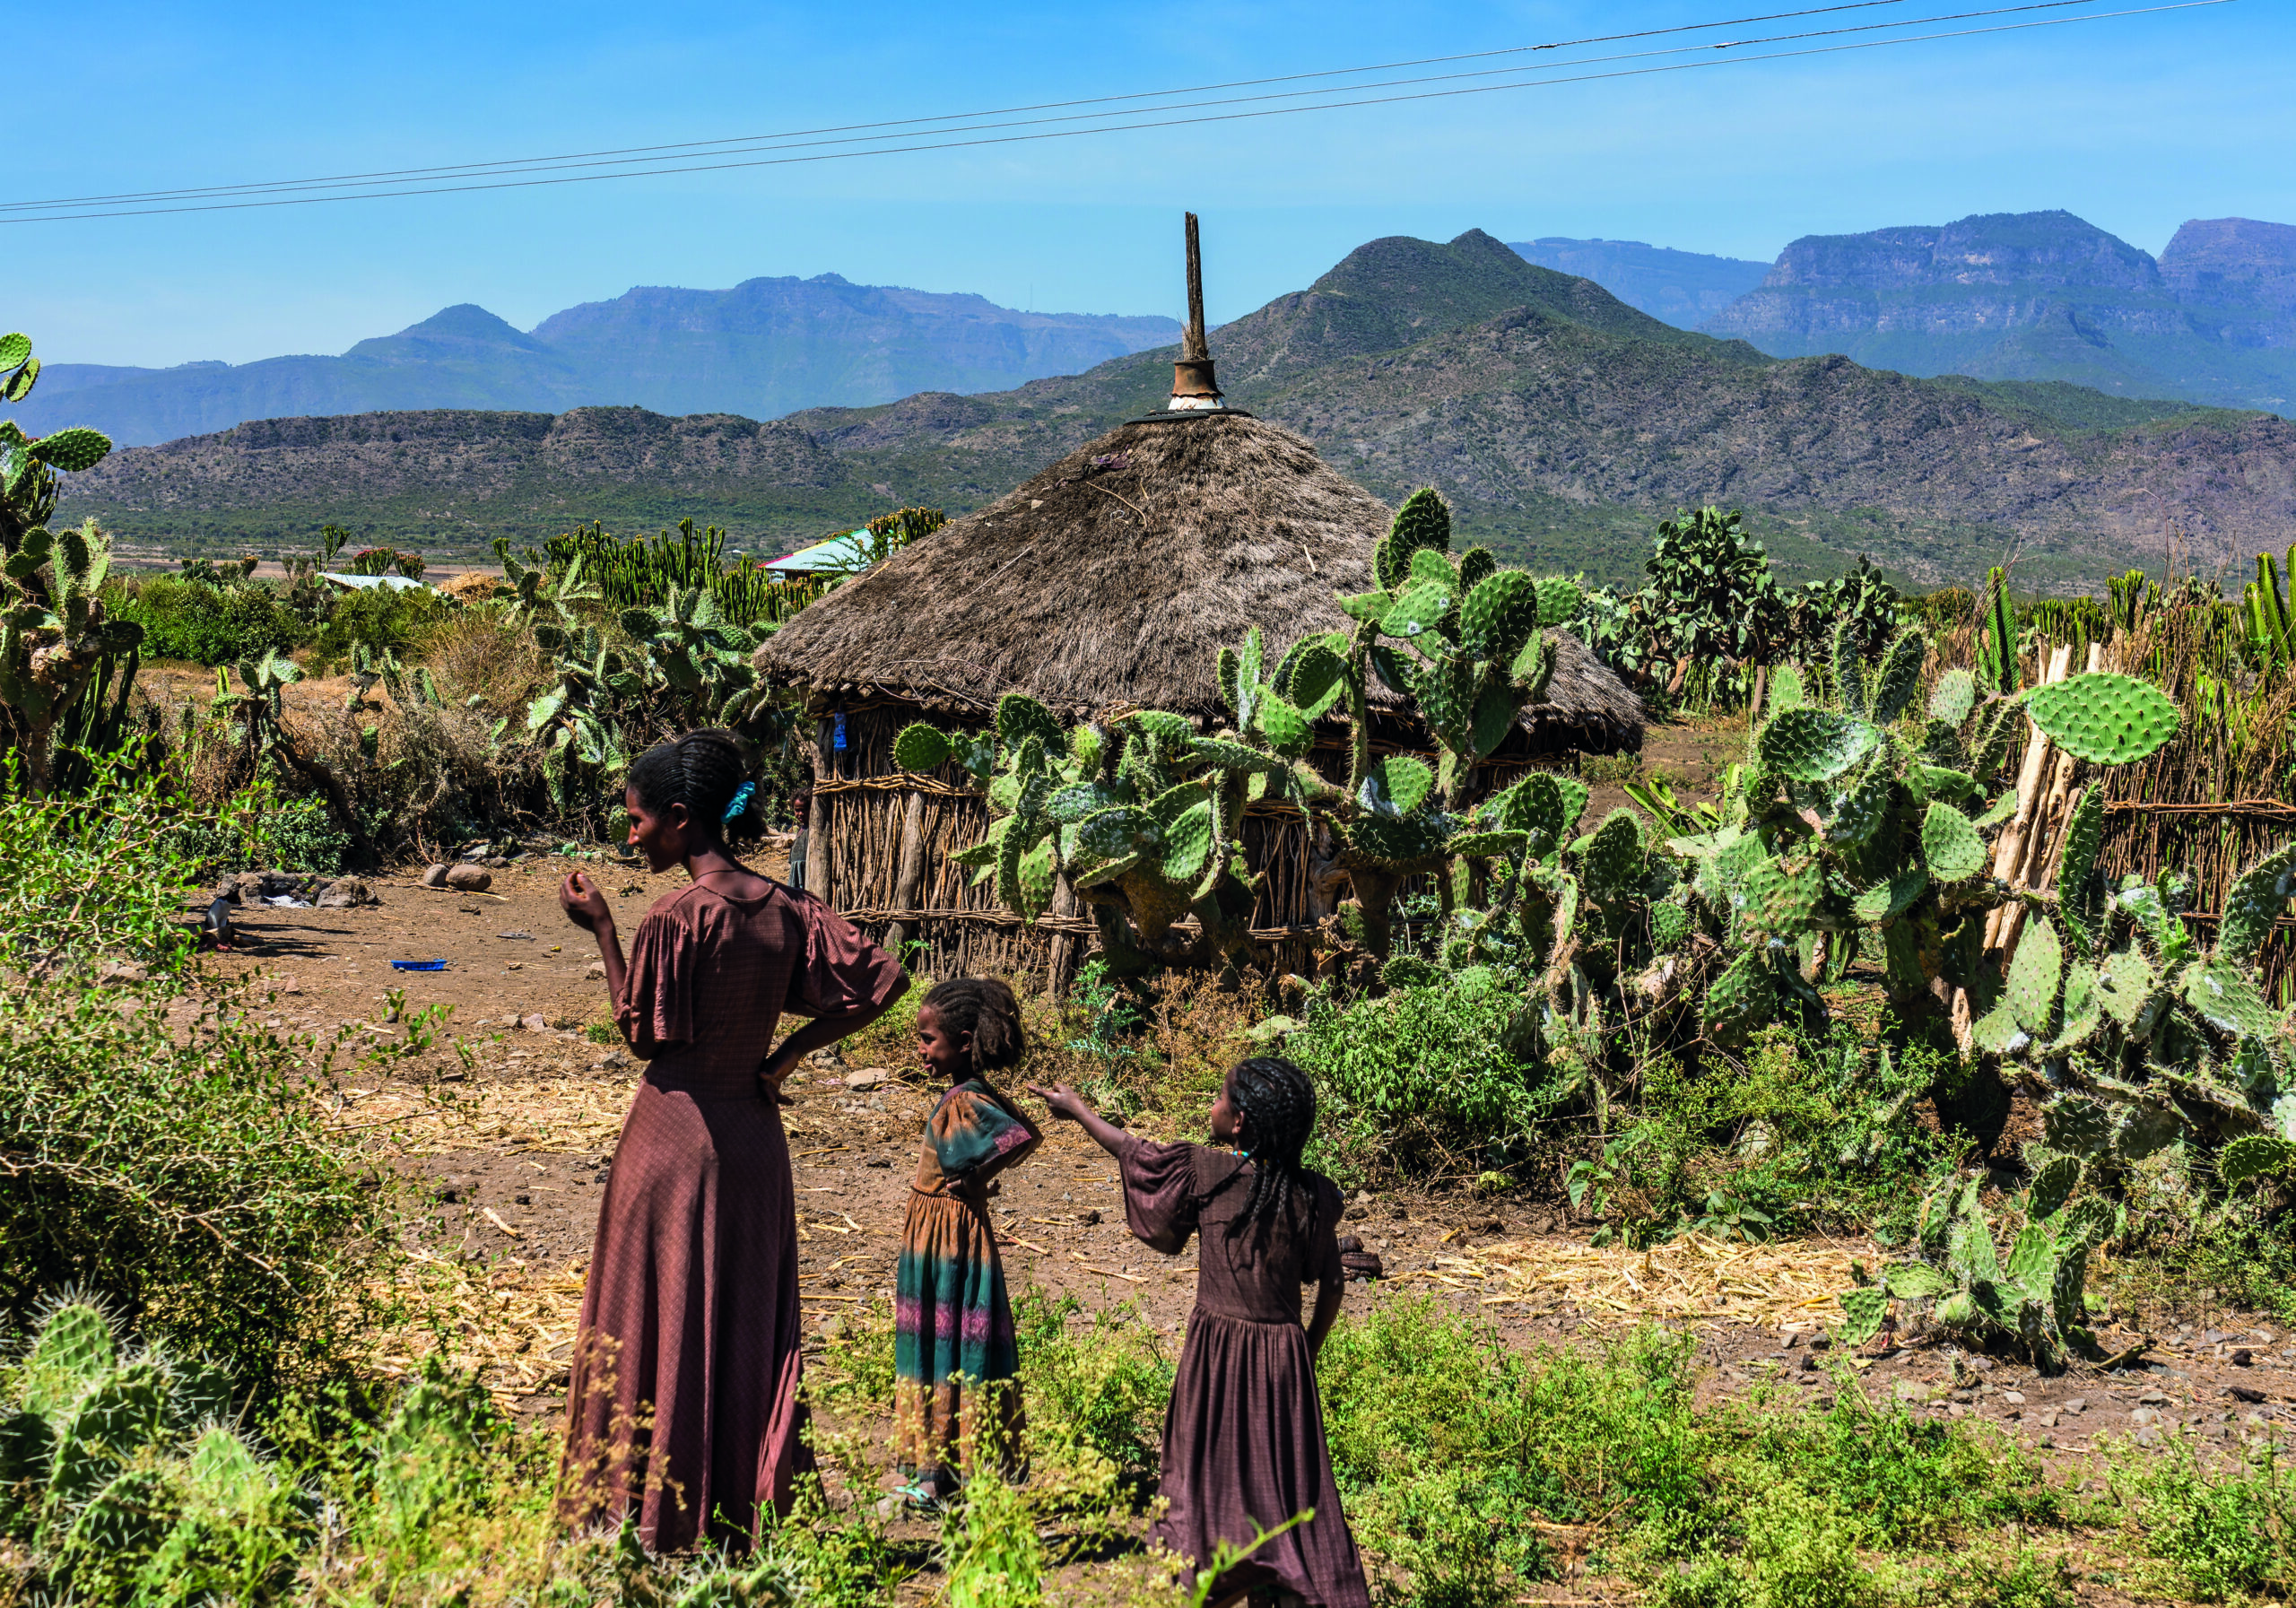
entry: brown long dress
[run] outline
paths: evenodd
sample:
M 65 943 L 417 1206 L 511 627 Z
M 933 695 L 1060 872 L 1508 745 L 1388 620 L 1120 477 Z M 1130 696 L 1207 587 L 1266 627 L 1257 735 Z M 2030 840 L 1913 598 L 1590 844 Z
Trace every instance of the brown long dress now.
M 1203 1566 L 1222 1539 L 1248 1547 L 1257 1525 L 1270 1530 L 1309 1508 L 1317 1517 L 1261 1546 L 1219 1583 L 1221 1592 L 1278 1586 L 1322 1608 L 1369 1608 L 1368 1586 L 1332 1475 L 1310 1350 L 1300 1313 L 1303 1282 L 1342 1277 L 1335 1230 L 1343 1204 L 1335 1185 L 1316 1174 L 1314 1214 L 1279 1207 L 1263 1237 L 1257 1224 L 1235 1225 L 1250 1197 L 1254 1169 L 1241 1156 L 1195 1144 L 1160 1144 L 1126 1135 L 1118 1152 L 1129 1229 L 1154 1250 L 1177 1255 L 1194 1231 L 1199 1241 L 1199 1282 L 1164 1428 L 1160 1491 L 1170 1504 L 1157 1533 L 1167 1547 Z
M 635 1050 L 650 1060 L 619 1140 L 602 1203 L 570 1371 L 568 1439 L 561 1479 L 561 1516 L 575 1525 L 617 1522 L 634 1507 L 646 1544 L 664 1552 L 689 1544 L 701 1531 L 733 1539 L 751 1533 L 761 1503 L 787 1512 L 796 1475 L 811 1468 L 797 1392 L 801 1364 L 794 1192 L 787 1142 L 776 1104 L 758 1078 L 780 1014 L 842 1015 L 885 1003 L 902 979 L 898 963 L 818 900 L 777 885 L 757 899 L 734 900 L 698 883 L 656 901 L 633 942 L 619 1025 Z

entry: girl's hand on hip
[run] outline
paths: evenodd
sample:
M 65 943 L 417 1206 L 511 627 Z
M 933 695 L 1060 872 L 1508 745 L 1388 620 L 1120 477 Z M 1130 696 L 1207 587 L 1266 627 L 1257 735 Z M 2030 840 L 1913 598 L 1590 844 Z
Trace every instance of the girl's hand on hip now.
M 612 912 L 603 891 L 581 871 L 576 870 L 567 874 L 559 891 L 559 901 L 569 920 L 578 927 L 595 932 L 602 922 L 611 925 Z

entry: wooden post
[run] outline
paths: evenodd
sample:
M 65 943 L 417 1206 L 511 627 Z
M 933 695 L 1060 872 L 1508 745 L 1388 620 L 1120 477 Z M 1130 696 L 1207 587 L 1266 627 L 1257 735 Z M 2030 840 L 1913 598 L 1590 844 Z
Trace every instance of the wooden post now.
M 1056 933 L 1053 939 L 1047 981 L 1048 995 L 1057 1002 L 1065 1000 L 1069 981 L 1070 963 L 1074 952 L 1075 939 L 1074 934 L 1064 930 Z M 1076 898 L 1073 884 L 1065 874 L 1057 878 L 1050 912 L 1058 917 L 1072 917 L 1075 914 Z
M 810 806 L 806 864 L 806 892 L 835 910 L 832 869 L 834 830 L 839 794 L 822 792 L 817 786 Z M 817 782 L 834 778 L 837 773 L 831 719 L 823 718 L 817 723 L 814 772 Z
M 1205 331 L 1197 215 L 1191 212 L 1185 213 L 1186 265 L 1188 318 L 1184 333 L 1183 362 L 1205 362 L 1211 360 Z
M 920 791 L 910 791 L 906 798 L 892 902 L 897 911 L 907 912 L 916 908 L 924 871 L 925 839 L 923 825 L 925 795 Z M 922 926 L 902 918 L 892 923 L 889 931 L 889 945 L 898 960 L 903 958 L 901 950 L 914 934 L 912 928 Z
M 2016 811 L 1997 841 L 1990 874 L 2014 888 L 2021 885 L 2027 854 L 2054 744 L 2028 717 L 2030 737 L 2019 775 Z M 1986 947 L 1988 951 L 2009 952 L 2022 921 L 2022 907 L 2013 903 L 1996 907 L 1987 917 Z M 2044 684 L 2065 679 L 2070 666 L 2071 649 L 2068 645 L 2048 655 L 2039 680 Z

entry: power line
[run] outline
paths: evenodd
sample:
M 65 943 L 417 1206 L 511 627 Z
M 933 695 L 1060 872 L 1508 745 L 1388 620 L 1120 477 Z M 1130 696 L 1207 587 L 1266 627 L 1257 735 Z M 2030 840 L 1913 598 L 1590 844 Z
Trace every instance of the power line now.
M 1099 121 L 1116 117 L 1144 117 L 1166 113 L 1343 93 L 1516 74 L 1572 66 L 1579 67 L 1706 49 L 1726 49 L 1887 29 L 1915 27 L 1938 22 L 2065 8 L 2096 4 L 2098 0 L 2026 0 L 2023 4 L 1964 12 L 1728 41 L 1710 46 L 1673 46 L 1656 50 L 1579 58 L 1566 62 L 1482 69 L 1474 71 L 1226 99 L 1185 102 L 1110 112 L 1091 112 L 1000 123 L 978 123 L 961 130 L 921 130 L 898 135 L 864 134 L 822 139 L 805 139 L 790 136 L 760 136 L 770 143 L 752 143 L 747 150 L 718 151 L 710 154 L 722 156 L 837 145 L 849 145 L 956 134 L 976 135 L 997 130 L 1048 124 Z M 286 191 L 295 199 L 361 198 L 357 196 L 294 196 L 295 192 L 375 188 L 379 184 L 404 181 L 348 177 L 338 178 L 150 193 L 138 203 L 138 211 L 159 211 L 151 203 L 167 200 L 206 200 L 263 191 Z M 595 167 L 623 167 L 640 162 L 656 163 L 680 160 L 672 156 L 601 156 L 596 159 L 535 159 L 525 167 L 509 163 L 474 164 L 468 168 L 409 170 L 463 178 L 500 178 L 508 173 L 552 172 Z M 86 206 L 101 204 L 99 200 L 77 204 L 61 202 L 0 204 L 0 222 L 8 212 L 32 211 L 43 206 Z M 626 173 L 596 175 L 600 177 L 639 177 L 644 169 Z M 426 192 L 401 187 L 383 194 L 415 194 Z M 1867 4 L 1902 4 L 1904 0 L 1867 0 Z M 1102 132 L 1133 126 L 1126 124 L 1107 124 Z M 742 142 L 724 141 L 710 143 L 736 146 Z M 494 169 L 489 173 L 477 171 L 482 166 Z
M 698 152 L 709 146 L 739 145 L 883 129 L 910 129 L 913 135 L 931 132 L 921 126 L 1203 93 L 1367 74 L 1657 37 L 1907 4 L 1911 0 L 1852 0 L 1846 4 L 1639 31 L 1305 73 L 1118 95 L 1044 102 L 960 113 L 697 141 L 316 178 L 0 204 L 1 210 L 205 196 L 265 189 L 298 189 L 312 186 L 443 176 L 474 176 L 489 169 L 618 157 L 642 157 L 656 152 Z
M 2181 0 L 2171 4 L 1941 32 L 1625 69 L 1549 79 L 1356 99 L 1077 128 L 948 140 L 927 139 L 918 143 L 601 173 L 569 173 L 548 178 L 499 178 L 471 184 L 439 184 L 335 194 L 290 196 L 166 206 L 147 206 L 2 217 L 0 225 L 301 205 L 335 201 L 393 198 L 566 185 L 614 179 L 813 163 L 866 157 L 1048 141 L 1088 135 L 1237 121 L 1578 83 L 1886 48 L 2218 6 L 2234 0 Z M 1989 15 L 2039 8 L 2029 5 L 1962 15 Z M 2050 4 L 2079 4 L 2086 0 L 2047 0 Z M 1711 48 L 1734 48 L 1740 40 Z M 1184 109 L 1152 108 L 1148 113 Z

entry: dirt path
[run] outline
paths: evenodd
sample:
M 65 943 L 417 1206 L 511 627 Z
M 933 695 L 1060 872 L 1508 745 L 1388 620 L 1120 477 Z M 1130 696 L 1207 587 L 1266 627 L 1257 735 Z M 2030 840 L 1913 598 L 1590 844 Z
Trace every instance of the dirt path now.
M 603 1175 L 639 1069 L 618 1042 L 595 1042 L 586 1030 L 610 1018 L 592 939 L 563 922 L 554 891 L 569 865 L 581 863 L 612 895 L 626 938 L 656 898 L 683 882 L 604 862 L 544 859 L 496 872 L 491 898 L 422 891 L 413 872 L 372 879 L 382 904 L 344 911 L 251 907 L 237 917 L 250 943 L 221 963 L 263 974 L 273 1021 L 284 1029 L 376 1047 L 351 1065 L 334 1099 L 344 1127 L 360 1129 L 417 1185 L 428 1205 L 414 1273 L 465 1308 L 465 1351 L 506 1405 L 555 1412 Z M 1873 1266 L 1881 1254 L 1869 1245 L 1805 1240 L 1757 1247 L 1683 1240 L 1647 1253 L 1593 1250 L 1547 1210 L 1451 1195 L 1394 1194 L 1351 1202 L 1347 1228 L 1383 1257 L 1386 1278 L 1348 1286 L 1348 1311 L 1422 1298 L 1492 1325 L 1512 1343 L 1592 1345 L 1639 1321 L 1664 1321 L 1698 1329 L 1709 1395 L 1736 1395 L 1767 1384 L 1818 1401 L 1836 1389 L 1820 1340 L 1854 1255 Z M 2019 1361 L 1968 1354 L 1931 1336 L 1853 1365 L 1870 1397 L 1903 1399 L 1922 1413 L 1991 1420 L 2057 1459 L 2079 1457 L 2105 1432 L 2152 1439 L 2179 1421 L 2228 1446 L 2289 1420 L 2296 1402 L 2296 1333 L 2250 1314 L 2156 1339 L 2144 1367 L 2044 1378 Z M 791 1081 L 787 1110 L 801 1226 L 801 1282 L 809 1326 L 823 1325 L 887 1297 L 919 1130 L 935 1092 L 904 1079 L 905 1068 L 815 1061 Z M 1071 1125 L 1059 1124 L 1037 1158 L 1008 1178 L 995 1203 L 1012 1283 L 1073 1296 L 1093 1310 L 1132 1302 L 1143 1325 L 1175 1349 L 1193 1298 L 1193 1256 L 1161 1257 L 1127 1234 L 1112 1164 Z M 439 1005 L 453 1008 L 429 1049 L 407 1054 L 406 1021 Z M 396 973 L 391 959 L 447 960 L 438 973 Z M 400 1022 L 383 1022 L 392 989 L 404 990 Z M 2109 1350 L 2136 1338 L 2114 1330 Z

